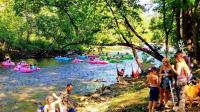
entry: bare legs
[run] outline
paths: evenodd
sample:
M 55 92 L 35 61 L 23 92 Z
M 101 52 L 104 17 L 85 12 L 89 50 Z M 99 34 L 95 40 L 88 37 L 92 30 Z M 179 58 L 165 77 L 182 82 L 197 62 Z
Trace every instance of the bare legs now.
M 157 101 L 149 101 L 149 105 L 148 109 L 149 107 L 149 112 L 155 112 L 155 108 L 156 108 Z
M 166 105 L 168 101 L 170 98 L 170 91 L 162 88 L 160 90 L 160 103 L 164 105 Z

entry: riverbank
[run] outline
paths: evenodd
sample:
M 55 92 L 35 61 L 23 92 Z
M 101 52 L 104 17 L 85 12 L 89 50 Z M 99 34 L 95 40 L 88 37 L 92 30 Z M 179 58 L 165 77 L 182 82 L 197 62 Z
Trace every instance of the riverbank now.
M 65 64 L 57 66 L 46 66 L 37 73 L 29 74 L 16 73 L 12 72 L 12 69 L 0 69 L 1 73 L 0 78 L 0 107 L 3 111 L 1 112 L 35 112 L 38 107 L 33 103 L 38 101 L 45 105 L 45 97 L 54 93 L 58 94 L 59 92 L 63 90 L 67 83 L 72 83 L 74 86 L 72 97 L 79 103 L 78 112 L 122 112 L 123 110 L 129 112 L 144 112 L 147 110 L 148 96 L 148 88 L 144 84 L 145 77 L 135 81 L 130 78 L 126 78 L 128 84 L 122 85 L 116 84 L 112 84 L 116 82 L 116 75 L 115 64 L 111 64 L 102 66 L 98 65 L 92 65 L 85 63 L 79 64 Z M 195 70 L 194 75 L 200 78 L 200 70 Z M 103 86 L 101 89 L 102 84 L 106 84 L 110 86 Z M 127 67 L 127 73 L 130 73 L 128 69 L 131 67 Z M 51 63 L 49 59 L 47 63 Z M 91 94 L 86 92 L 91 91 Z M 197 110 L 193 112 L 198 112 Z
M 144 77 L 138 80 L 133 80 L 129 78 L 126 78 L 127 83 L 123 85 L 119 84 L 112 84 L 108 86 L 103 86 L 95 91 L 95 92 L 88 93 L 84 95 L 77 94 L 73 94 L 71 97 L 78 103 L 79 107 L 77 108 L 78 112 L 147 112 L 148 99 L 149 89 L 145 86 L 144 81 Z M 53 86 L 48 86 L 50 87 L 38 87 L 31 88 L 21 87 L 20 89 L 16 89 L 8 93 L 0 94 L 0 100 L 2 100 L 2 102 L 0 102 L 0 106 L 1 110 L 4 110 L 1 112 L 8 112 L 12 111 L 19 112 L 35 112 L 38 107 L 33 103 L 38 101 L 45 105 L 45 97 L 50 94 L 56 92 L 54 93 L 59 92 L 57 88 Z M 195 105 L 194 103 L 193 108 L 187 108 L 185 109 L 189 112 L 199 112 L 199 108 L 196 103 Z M 173 112 L 172 108 L 168 108 L 170 109 L 164 110 L 158 112 Z
M 50 58 L 58 56 L 66 56 L 66 55 L 70 56 L 79 55 L 83 54 L 83 51 L 79 51 L 71 50 L 72 51 L 66 50 L 46 50 L 39 52 L 26 52 L 14 50 L 12 51 L 0 51 L 0 61 L 2 61 L 6 58 L 5 57 L 9 56 L 10 58 L 14 60 L 19 59 L 23 59 L 36 58 L 34 59 L 43 58 Z
M 145 82 L 143 80 L 139 80 L 135 81 L 128 79 L 126 84 L 123 85 L 119 84 L 113 84 L 109 86 L 103 86 L 95 92 L 93 93 L 91 93 L 83 97 L 84 96 L 79 97 L 80 107 L 78 108 L 78 112 L 120 112 L 124 111 L 137 112 L 145 112 L 147 108 L 146 108 L 148 96 L 148 88 L 146 88 L 143 82 Z
M 145 79 L 144 77 L 138 80 L 133 80 L 130 78 L 126 78 L 126 80 L 127 84 L 123 85 L 119 84 L 113 84 L 109 86 L 103 86 L 99 89 L 93 93 L 83 96 L 77 96 L 73 97 L 78 100 L 76 101 L 79 102 L 80 107 L 78 108 L 78 112 L 147 112 L 147 110 L 149 90 L 144 83 Z M 193 103 L 193 107 L 191 108 L 188 107 L 188 100 L 186 106 L 186 111 L 189 112 L 199 112 L 199 108 L 197 105 L 200 99 L 198 97 Z M 173 107 L 172 101 L 169 101 L 168 104 L 170 108 L 165 109 L 158 111 L 161 112 L 174 112 Z M 200 81 L 200 69 L 195 71 L 196 73 L 197 80 Z

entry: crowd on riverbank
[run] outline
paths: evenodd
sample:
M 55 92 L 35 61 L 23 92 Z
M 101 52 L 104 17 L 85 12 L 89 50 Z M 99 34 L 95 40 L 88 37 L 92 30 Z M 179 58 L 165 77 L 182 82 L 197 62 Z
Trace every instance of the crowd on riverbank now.
M 147 85 L 150 89 L 149 96 L 149 103 L 148 108 L 149 112 L 155 112 L 155 110 L 160 110 L 164 108 L 169 108 L 168 104 L 167 106 L 169 100 L 173 101 L 173 106 L 176 111 L 179 112 L 185 112 L 185 107 L 187 99 L 190 99 L 190 108 L 192 105 L 192 100 L 196 98 L 200 93 L 200 86 L 198 83 L 196 86 L 196 80 L 193 76 L 192 73 L 191 64 L 188 56 L 183 52 L 178 51 L 180 52 L 175 53 L 174 57 L 176 62 L 174 66 L 170 64 L 170 60 L 169 58 L 165 58 L 162 60 L 163 64 L 161 66 L 159 70 L 158 69 L 154 67 L 150 69 L 149 73 L 147 76 Z M 175 90 L 177 102 L 175 104 L 175 97 L 173 91 L 174 88 Z M 189 88 L 188 84 L 192 84 L 193 89 L 187 89 Z M 159 105 L 157 108 L 157 103 L 159 99 Z M 196 92 L 191 92 L 193 91 L 198 91 Z
M 161 83 L 156 84 L 159 86 L 163 85 L 161 86 L 163 87 L 159 87 L 160 93 L 159 92 L 160 98 L 160 104 L 158 107 L 160 108 L 165 107 L 163 108 L 168 108 L 168 103 L 165 102 L 171 102 L 166 100 L 171 100 L 169 96 L 171 96 L 171 92 L 170 88 L 172 88 L 169 86 L 173 86 L 174 89 L 175 87 L 174 85 L 177 83 L 173 80 L 170 79 L 175 77 L 171 76 L 178 70 L 177 68 L 178 64 L 175 69 L 173 66 L 171 66 L 168 58 L 164 58 L 163 60 L 163 64 L 160 68 L 159 72 L 158 73 L 158 68 L 155 69 L 157 70 L 153 70 L 152 68 L 148 71 L 147 72 L 149 73 L 148 78 L 148 80 L 150 80 L 149 78 L 150 74 L 155 71 L 157 72 L 155 73 L 152 74 L 155 74 L 158 76 L 158 82 L 160 81 Z M 123 86 L 124 88 L 128 88 L 129 84 L 131 85 L 134 81 L 138 80 L 138 79 L 140 76 L 129 78 L 124 78 L 124 74 L 123 69 L 120 70 L 119 71 L 117 67 L 116 73 L 118 74 L 118 78 L 120 74 L 121 75 L 119 79 L 117 78 L 119 80 L 119 84 L 117 84 L 116 88 L 114 88 L 112 89 L 117 89 L 117 87 Z M 106 97 L 101 97 L 101 95 L 109 94 L 113 94 L 112 93 L 113 90 L 108 87 L 102 87 L 99 92 L 100 93 L 95 94 L 91 94 L 89 99 L 92 97 L 94 100 L 95 98 L 101 101 L 106 101 L 112 98 L 108 98 L 111 96 L 104 98 Z M 62 101 L 59 99 L 60 95 L 61 94 L 54 94 L 50 96 L 56 97 L 55 98 L 57 102 Z M 183 56 L 183 54 L 181 54 L 179 58 L 182 58 L 182 59 L 176 59 L 179 61 L 183 61 Z M 151 88 L 152 85 L 149 83 L 146 84 Z M 182 63 L 186 68 L 185 64 L 187 64 L 186 61 Z M 120 80 L 124 80 L 125 83 L 120 83 Z M 52 102 L 52 97 L 48 97 L 48 100 L 49 98 Z M 81 104 L 79 108 L 78 106 L 77 108 L 78 112 L 80 107 L 81 108 Z M 184 72 L 188 72 L 187 70 L 183 70 Z M 82 101 L 85 98 L 81 98 Z M 78 102 L 79 105 L 82 102 Z M 61 104 L 57 103 L 58 106 Z M 158 98 L 154 99 L 152 100 L 158 100 L 156 99 Z M 187 80 L 190 78 L 186 78 Z M 126 80 L 130 80 L 130 81 L 126 82 L 128 81 Z M 171 81 L 169 84 L 169 80 Z M 153 87 L 155 86 L 153 83 Z M 191 68 L 189 67 L 188 67 L 189 69 Z M 143 82 L 145 82 L 144 80 Z M 152 81 L 148 81 L 150 82 Z M 85 108 L 87 108 L 86 106 Z M 172 70 L 173 69 L 175 70 Z M 191 73 L 191 70 L 190 71 Z M 172 73 L 173 71 L 173 74 Z M 103 88 L 105 89 L 102 89 Z
M 177 106 L 178 110 L 176 111 L 180 112 L 184 112 L 186 108 L 185 106 L 187 97 L 186 99 L 185 92 L 186 92 L 184 89 L 191 80 L 191 70 L 190 68 L 184 59 L 184 54 L 180 52 L 179 52 L 175 54 L 176 64 L 176 68 L 172 65 L 170 65 L 170 61 L 168 58 L 164 58 L 162 62 L 163 62 L 163 66 L 162 64 L 159 71 L 158 68 L 152 67 L 147 71 L 148 75 L 147 74 L 146 86 L 150 88 L 149 104 L 148 108 L 149 112 L 155 112 L 155 110 L 172 109 L 173 106 Z M 118 84 L 114 85 L 117 86 L 113 89 L 111 84 L 111 86 L 104 87 L 104 86 L 98 90 L 94 93 L 89 94 L 89 98 L 87 98 L 88 100 L 91 98 L 96 100 L 103 101 L 108 101 L 109 97 L 113 92 L 118 87 L 122 86 L 125 88 L 130 88 L 130 86 L 138 80 L 139 76 L 137 78 L 133 77 L 131 78 L 127 78 L 123 77 L 124 75 L 124 69 L 121 69 L 121 71 L 117 70 L 118 75 L 117 80 L 118 80 Z M 59 109 L 65 108 L 58 103 L 64 101 L 54 94 L 52 95 L 58 100 L 56 101 L 59 106 L 58 110 Z M 73 107 L 71 111 L 75 111 L 76 109 L 75 108 L 77 107 L 78 110 L 80 110 L 81 106 L 81 102 L 86 99 L 85 97 L 81 97 L 83 98 L 80 98 L 79 107 L 75 106 Z M 175 97 L 172 88 L 176 88 L 177 101 L 175 104 Z M 109 95 L 106 97 L 101 97 L 102 95 L 104 96 L 105 94 Z M 127 83 L 122 83 L 119 81 L 123 80 L 123 81 Z M 52 105 L 47 101 L 49 100 L 46 100 L 48 105 Z M 159 99 L 159 104 L 157 107 L 157 103 Z M 67 111 L 59 110 L 62 112 L 66 112 Z M 171 101 L 172 105 L 168 103 Z M 143 83 L 143 88 L 145 88 L 144 85 Z M 144 79 L 143 82 L 145 82 Z M 68 91 L 67 88 L 66 91 Z M 51 96 L 50 99 L 52 98 Z

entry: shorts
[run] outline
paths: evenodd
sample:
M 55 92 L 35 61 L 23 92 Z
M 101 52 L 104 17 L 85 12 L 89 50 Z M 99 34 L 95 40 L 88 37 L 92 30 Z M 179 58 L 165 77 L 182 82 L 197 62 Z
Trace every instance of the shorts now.
M 150 87 L 150 94 L 149 92 L 150 96 L 149 100 L 152 101 L 158 101 L 159 97 L 159 88 L 157 87 Z

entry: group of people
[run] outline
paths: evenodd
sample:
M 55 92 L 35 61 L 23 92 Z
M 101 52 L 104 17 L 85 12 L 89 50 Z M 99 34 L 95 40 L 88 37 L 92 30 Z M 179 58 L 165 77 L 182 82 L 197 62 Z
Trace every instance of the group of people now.
M 42 109 L 40 109 L 41 111 L 39 112 L 76 112 L 75 107 L 76 109 L 77 105 L 70 97 L 70 95 L 73 89 L 73 85 L 70 83 L 71 84 L 67 84 L 67 86 L 66 86 L 64 91 L 61 92 L 59 96 L 57 96 L 54 92 L 51 96 L 47 96 L 46 99 L 46 103 Z M 55 99 L 57 100 L 54 100 Z
M 20 66 L 25 67 L 35 70 L 33 69 L 36 69 L 37 66 L 34 64 L 29 64 L 25 61 L 21 60 L 23 61 L 18 62 L 17 65 L 20 69 L 22 67 Z
M 164 58 L 162 61 L 163 64 L 162 65 L 159 71 L 156 67 L 152 67 L 149 71 L 149 73 L 147 76 L 147 85 L 150 89 L 149 104 L 148 106 L 149 112 L 155 112 L 159 98 L 160 96 L 160 104 L 158 108 L 168 108 L 167 104 L 171 97 L 170 96 L 172 96 L 172 101 L 174 101 L 172 87 L 174 87 L 176 91 L 176 96 L 178 101 L 176 104 L 178 107 L 178 112 L 185 112 L 185 108 L 186 98 L 184 91 L 184 86 L 190 81 L 191 77 L 192 77 L 190 64 L 189 59 L 184 53 L 179 51 L 174 56 L 176 63 L 175 65 L 171 65 L 170 63 L 170 59 L 168 58 Z

